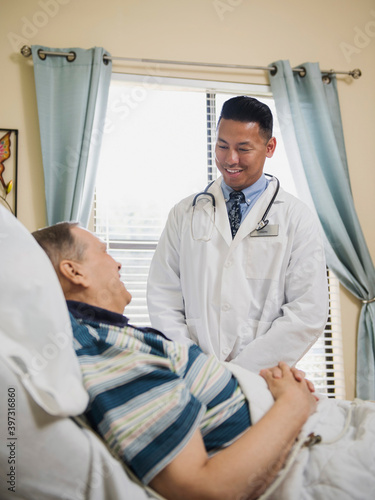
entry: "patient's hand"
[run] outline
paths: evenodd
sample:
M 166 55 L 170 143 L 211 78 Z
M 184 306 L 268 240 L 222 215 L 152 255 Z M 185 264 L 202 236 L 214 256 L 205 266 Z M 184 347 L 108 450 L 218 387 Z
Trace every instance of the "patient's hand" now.
M 291 371 L 294 376 L 295 380 L 300 382 L 304 379 L 311 393 L 315 392 L 315 388 L 313 383 L 309 380 L 305 378 L 305 372 L 294 367 L 290 368 Z M 279 363 L 279 365 L 268 369 L 271 371 L 273 377 L 278 379 L 282 377 L 282 371 Z
M 308 382 L 304 377 L 304 373 L 294 368 L 290 368 L 286 363 L 280 362 L 278 366 L 268 369 L 264 369 L 260 371 L 260 375 L 265 379 L 270 390 L 275 400 L 288 398 L 296 404 L 300 404 L 301 409 L 304 408 L 310 414 L 314 412 L 316 408 L 316 402 L 318 398 L 314 395 Z

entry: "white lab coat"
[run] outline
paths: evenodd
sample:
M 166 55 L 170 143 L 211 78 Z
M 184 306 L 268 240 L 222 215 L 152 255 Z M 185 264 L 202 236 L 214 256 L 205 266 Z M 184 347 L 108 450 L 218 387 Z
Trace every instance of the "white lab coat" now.
M 216 216 L 212 238 L 208 242 L 192 240 L 191 224 L 193 195 L 184 199 L 171 210 L 151 264 L 148 283 L 148 306 L 152 325 L 174 340 L 182 342 L 195 342 L 207 353 L 213 353 L 220 361 L 232 361 L 255 372 L 265 367 L 274 366 L 281 360 L 293 365 L 302 357 L 322 333 L 327 320 L 328 304 L 328 291 L 325 259 L 320 229 L 315 216 L 305 204 L 281 189 L 267 216 L 270 225 L 279 225 L 278 236 L 250 237 L 275 192 L 275 180 L 272 181 L 245 218 L 233 240 L 231 234 L 225 201 L 222 193 L 220 177 L 209 189 L 216 199 Z M 200 211 L 198 215 L 205 225 L 209 217 L 205 211 Z M 208 200 L 207 210 L 213 212 Z

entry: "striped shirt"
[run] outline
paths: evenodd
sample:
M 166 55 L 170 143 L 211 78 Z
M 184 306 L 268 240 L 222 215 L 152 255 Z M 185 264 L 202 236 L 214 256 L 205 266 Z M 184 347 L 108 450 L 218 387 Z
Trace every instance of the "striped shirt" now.
M 197 429 L 201 432 L 207 452 L 210 456 L 235 440 L 250 426 L 250 417 L 247 402 L 235 378 L 214 356 L 204 354 L 198 346 L 181 345 L 168 340 L 162 333 L 150 328 L 136 328 L 130 325 L 126 317 L 109 311 L 78 302 L 68 301 L 74 337 L 75 348 L 90 401 L 85 413 L 92 426 L 106 441 L 114 452 L 126 463 L 146 485 L 165 467 L 170 463 L 183 448 Z

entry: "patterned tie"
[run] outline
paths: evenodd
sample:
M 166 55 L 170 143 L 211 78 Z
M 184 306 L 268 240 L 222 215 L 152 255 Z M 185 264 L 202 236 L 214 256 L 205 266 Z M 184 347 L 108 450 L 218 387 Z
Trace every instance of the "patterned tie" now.
M 230 198 L 232 201 L 232 205 L 228 213 L 229 220 L 231 228 L 232 234 L 232 238 L 234 238 L 237 232 L 241 222 L 241 215 L 240 202 L 245 203 L 245 197 L 242 191 L 234 191 L 230 193 Z

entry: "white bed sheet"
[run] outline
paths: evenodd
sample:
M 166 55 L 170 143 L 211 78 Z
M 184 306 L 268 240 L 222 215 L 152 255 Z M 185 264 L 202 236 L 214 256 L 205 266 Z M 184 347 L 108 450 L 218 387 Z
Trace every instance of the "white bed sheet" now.
M 302 447 L 284 478 L 274 492 L 270 494 L 271 486 L 263 497 L 272 500 L 373 500 L 375 496 L 375 402 L 357 400 L 353 402 L 329 399 L 324 396 L 319 396 L 317 411 L 309 417 L 300 434 L 300 440 L 304 441 L 311 432 L 322 437 L 321 442 L 311 447 Z M 263 378 L 232 363 L 225 363 L 236 376 L 249 401 L 250 412 L 253 424 L 259 420 L 273 403 L 273 398 Z M 284 476 L 284 470 L 279 473 Z

